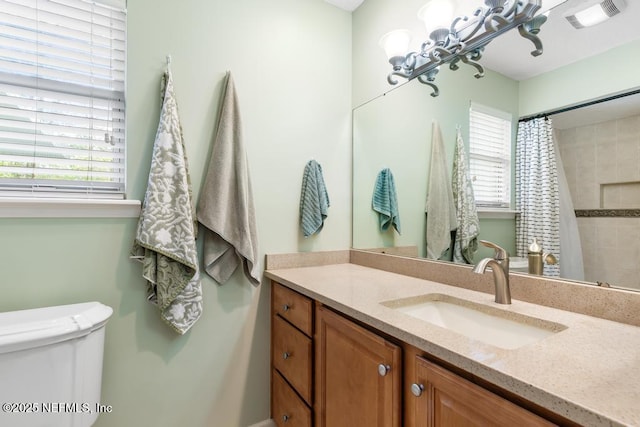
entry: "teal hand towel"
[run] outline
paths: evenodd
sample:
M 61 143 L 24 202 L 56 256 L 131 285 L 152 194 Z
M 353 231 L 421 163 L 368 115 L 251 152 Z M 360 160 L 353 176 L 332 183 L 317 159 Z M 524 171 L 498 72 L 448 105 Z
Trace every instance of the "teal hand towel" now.
M 304 171 L 300 199 L 300 224 L 304 237 L 308 237 L 312 235 L 320 232 L 328 215 L 328 209 L 330 205 L 329 197 L 323 177 L 321 165 L 313 159 L 306 164 Z
M 378 213 L 380 230 L 385 232 L 391 224 L 400 235 L 401 232 L 400 219 L 395 185 L 393 175 L 390 169 L 386 168 L 380 171 L 376 179 L 373 195 L 372 204 L 373 210 Z

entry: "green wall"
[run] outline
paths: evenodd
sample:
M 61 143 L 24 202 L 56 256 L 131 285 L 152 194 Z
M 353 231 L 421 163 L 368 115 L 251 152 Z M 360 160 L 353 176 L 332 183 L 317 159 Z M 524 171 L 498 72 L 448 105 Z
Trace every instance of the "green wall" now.
M 191 0 L 179 1 L 128 0 L 127 136 L 128 150 L 128 198 L 140 200 L 144 194 L 160 106 L 160 80 L 167 54 L 172 54 L 172 68 L 194 191 L 197 199 L 212 143 L 225 71 L 233 72 L 241 108 L 257 213 L 261 263 L 264 253 L 343 249 L 350 246 L 351 92 L 351 15 L 320 0 Z M 149 426 L 160 427 L 247 426 L 269 418 L 269 282 L 255 289 L 238 272 L 223 287 L 204 276 L 204 315 L 186 336 L 177 336 L 161 321 L 155 308 L 146 302 L 140 264 L 127 258 L 138 219 L 22 219 L 4 218 L 0 220 L 1 311 L 97 300 L 114 308 L 114 314 L 107 325 L 102 402 L 113 406 L 113 413 L 100 415 L 96 427 Z M 300 184 L 305 163 L 313 157 L 322 164 L 331 201 L 329 216 L 321 235 L 304 240 L 297 225 Z
M 574 105 L 609 95 L 623 92 L 636 88 L 640 88 L 640 74 L 637 69 L 640 64 L 640 39 L 609 50 L 596 56 L 570 64 L 553 71 L 520 82 L 519 108 L 521 116 L 526 116 Z

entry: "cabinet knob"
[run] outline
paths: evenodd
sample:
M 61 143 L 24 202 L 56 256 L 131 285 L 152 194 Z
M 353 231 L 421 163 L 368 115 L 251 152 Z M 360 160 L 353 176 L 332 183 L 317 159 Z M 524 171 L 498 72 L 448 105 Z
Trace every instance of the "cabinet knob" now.
M 284 304 L 282 308 L 284 312 L 288 312 L 290 310 L 291 306 L 288 304 Z
M 282 419 L 284 423 L 289 422 L 287 421 L 291 418 L 287 415 L 284 415 L 283 414 Z
M 282 356 L 285 361 L 287 359 L 292 355 L 288 352 L 284 352 Z
M 379 365 L 378 366 L 378 372 L 380 376 L 386 376 L 387 374 L 391 369 L 392 368 L 388 365 L 381 364 Z
M 421 396 L 424 390 L 424 385 L 415 383 L 411 385 L 411 391 L 414 396 L 419 397 Z

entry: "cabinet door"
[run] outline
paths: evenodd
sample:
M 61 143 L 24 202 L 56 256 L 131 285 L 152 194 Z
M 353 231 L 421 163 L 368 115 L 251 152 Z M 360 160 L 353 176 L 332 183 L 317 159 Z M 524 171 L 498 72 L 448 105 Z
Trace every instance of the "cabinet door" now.
M 503 427 L 524 426 L 531 427 L 555 425 L 520 407 L 464 379 L 441 367 L 431 363 L 421 357 L 415 356 L 415 374 L 417 380 L 415 384 L 409 384 L 412 389 L 412 395 L 407 398 L 416 398 L 415 411 L 415 427 L 474 427 L 478 426 L 495 427 Z
M 399 427 L 401 423 L 401 383 L 402 375 L 401 348 L 324 307 L 317 307 L 316 312 L 316 423 L 317 427 L 336 427 L 340 426 L 359 427 Z

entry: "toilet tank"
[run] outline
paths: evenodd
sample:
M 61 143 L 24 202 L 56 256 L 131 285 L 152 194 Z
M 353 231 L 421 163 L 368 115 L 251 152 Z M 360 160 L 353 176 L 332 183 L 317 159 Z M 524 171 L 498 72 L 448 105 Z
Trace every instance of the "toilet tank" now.
M 100 413 L 111 409 L 107 404 L 100 401 L 105 325 L 113 310 L 109 307 L 97 302 L 76 304 L 0 313 L 0 406 L 0 426 L 23 427 L 87 427 L 93 425 Z

